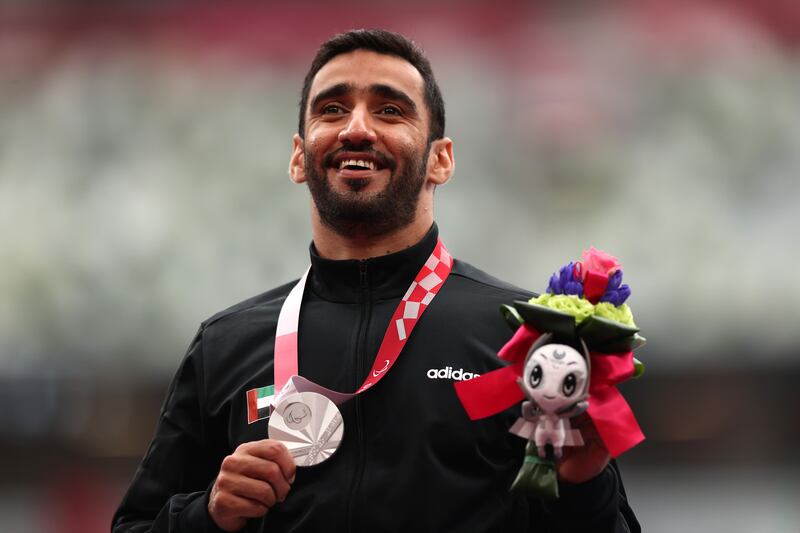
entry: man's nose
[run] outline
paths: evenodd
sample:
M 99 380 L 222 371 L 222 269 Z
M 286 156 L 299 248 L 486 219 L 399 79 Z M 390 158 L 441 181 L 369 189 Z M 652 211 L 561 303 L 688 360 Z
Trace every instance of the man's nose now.
M 377 140 L 377 136 L 373 128 L 370 114 L 366 108 L 359 106 L 352 110 L 345 126 L 340 132 L 338 136 L 339 142 L 344 143 L 357 144 L 374 144 Z

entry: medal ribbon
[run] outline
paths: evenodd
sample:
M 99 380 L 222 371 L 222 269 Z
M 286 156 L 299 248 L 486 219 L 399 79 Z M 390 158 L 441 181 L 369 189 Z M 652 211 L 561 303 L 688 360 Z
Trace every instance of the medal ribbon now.
M 377 354 L 371 370 L 362 384 L 354 393 L 343 393 L 324 388 L 298 375 L 298 339 L 299 317 L 302 298 L 310 267 L 305 272 L 286 298 L 279 315 L 276 334 L 274 353 L 274 381 L 276 394 L 274 402 L 275 406 L 286 388 L 293 388 L 299 392 L 312 391 L 325 395 L 335 403 L 340 404 L 373 386 L 385 376 L 397 360 L 408 338 L 422 315 L 435 297 L 450 273 L 453 260 L 440 239 L 435 248 L 409 287 L 392 316 Z

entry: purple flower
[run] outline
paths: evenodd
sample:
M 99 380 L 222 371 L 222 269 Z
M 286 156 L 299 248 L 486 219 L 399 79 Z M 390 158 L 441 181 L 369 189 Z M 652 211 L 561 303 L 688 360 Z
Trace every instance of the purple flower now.
M 564 294 L 575 295 L 579 297 L 583 297 L 583 284 L 578 281 L 572 281 L 565 284 L 564 289 Z
M 551 275 L 548 286 L 547 291 L 552 294 L 560 294 L 560 285 L 559 278 L 556 273 Z
M 573 262 L 570 263 L 560 268 L 558 273 L 551 276 L 548 286 L 548 292 L 552 294 L 568 294 L 583 297 L 583 285 L 581 281 L 574 276 L 575 266 Z
M 621 284 L 622 278 L 622 270 L 620 269 L 615 272 L 610 278 L 605 292 L 599 301 L 604 302 L 608 302 L 615 306 L 619 306 L 623 304 L 631 294 L 631 290 L 627 284 Z
M 619 289 L 622 279 L 622 270 L 618 269 L 614 274 L 609 277 L 608 285 L 607 286 L 606 291 L 611 291 Z

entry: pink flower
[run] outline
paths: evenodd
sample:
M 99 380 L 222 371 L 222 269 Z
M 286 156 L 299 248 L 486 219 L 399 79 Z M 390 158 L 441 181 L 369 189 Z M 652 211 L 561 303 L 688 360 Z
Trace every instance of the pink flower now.
M 582 254 L 582 266 L 580 273 L 582 280 L 585 280 L 586 276 L 590 271 L 602 274 L 606 276 L 610 276 L 622 266 L 616 257 L 597 249 L 592 246 L 589 250 L 584 250 Z

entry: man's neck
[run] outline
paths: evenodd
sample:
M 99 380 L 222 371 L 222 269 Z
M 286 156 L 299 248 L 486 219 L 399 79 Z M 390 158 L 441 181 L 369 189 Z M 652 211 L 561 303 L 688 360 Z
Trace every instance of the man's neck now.
M 433 223 L 432 213 L 430 216 L 417 217 L 411 224 L 388 234 L 377 236 L 360 235 L 356 233 L 345 236 L 339 234 L 324 224 L 315 216 L 312 220 L 313 241 L 317 251 L 321 257 L 334 260 L 355 259 L 366 259 L 395 253 L 410 247 L 420 242 L 427 233 Z

